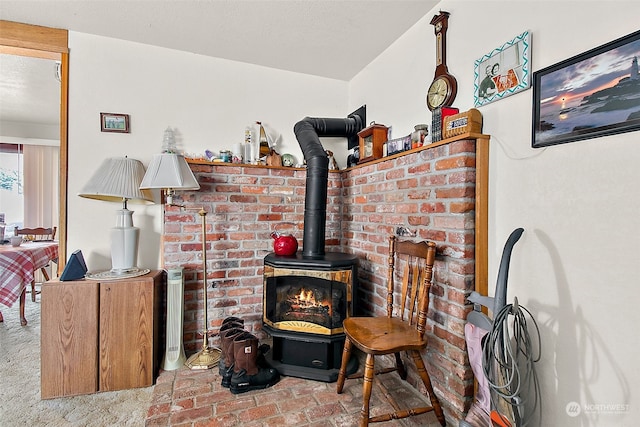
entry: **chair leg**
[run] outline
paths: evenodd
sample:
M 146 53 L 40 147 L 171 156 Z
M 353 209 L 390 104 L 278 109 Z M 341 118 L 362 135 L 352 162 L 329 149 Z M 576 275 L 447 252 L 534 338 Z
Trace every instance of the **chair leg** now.
M 341 365 L 337 382 L 337 393 L 340 394 L 342 393 L 345 380 L 346 376 L 347 365 L 350 359 L 351 355 L 352 344 L 348 337 L 346 337 L 344 345 L 342 358 Z
M 446 421 L 439 401 L 437 397 L 434 392 L 429 376 L 423 361 L 420 354 L 418 350 L 412 350 L 409 352 L 416 366 L 418 372 L 428 392 L 432 407 L 434 408 L 434 411 L 438 420 L 443 427 L 446 426 Z
M 19 308 L 20 322 L 22 326 L 26 326 L 27 325 L 27 321 L 25 317 L 25 305 L 26 289 L 23 289 L 23 291 L 20 296 L 19 303 Z
M 36 284 L 34 279 L 31 284 L 31 298 L 32 302 L 36 302 L 36 297 L 38 292 L 36 290 Z M 42 267 L 40 270 L 42 274 L 45 279 L 45 281 L 49 281 L 51 279 L 50 278 L 46 269 L 46 267 Z
M 407 373 L 401 358 L 400 353 L 395 353 L 396 367 L 396 369 L 401 379 L 406 380 L 407 376 Z
M 369 422 L 369 407 L 375 370 L 374 368 L 375 358 L 374 354 L 367 354 L 365 365 L 364 375 L 363 382 L 363 405 L 361 409 L 360 422 L 359 427 L 364 427 L 368 426 Z

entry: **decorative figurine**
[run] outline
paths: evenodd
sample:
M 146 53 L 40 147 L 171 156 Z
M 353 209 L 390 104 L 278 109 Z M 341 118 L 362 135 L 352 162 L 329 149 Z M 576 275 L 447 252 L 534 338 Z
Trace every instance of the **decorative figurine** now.
M 332 151 L 328 150 L 326 150 L 326 152 L 329 158 L 329 170 L 339 170 L 339 167 L 336 160 L 335 159 Z
M 269 166 L 282 166 L 282 159 L 280 155 L 272 148 L 271 148 L 268 155 L 266 157 L 266 165 Z
M 261 121 L 255 121 L 259 126 L 259 154 L 260 158 L 264 157 L 270 154 L 271 144 L 270 144 L 265 130 L 263 126 Z
M 286 153 L 281 156 L 282 164 L 283 166 L 288 167 L 293 167 L 295 163 L 295 158 L 290 154 Z

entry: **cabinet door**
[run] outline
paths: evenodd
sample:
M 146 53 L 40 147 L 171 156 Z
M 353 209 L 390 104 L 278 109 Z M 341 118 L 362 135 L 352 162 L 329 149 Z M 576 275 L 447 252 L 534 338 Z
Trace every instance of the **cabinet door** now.
M 100 283 L 100 332 L 99 391 L 109 391 L 150 386 L 153 380 L 153 300 L 154 280 L 148 277 L 123 281 L 105 282 Z
M 41 398 L 46 399 L 63 396 L 94 393 L 98 390 L 98 283 L 94 282 L 73 281 L 71 282 L 50 282 L 42 285 L 41 306 Z

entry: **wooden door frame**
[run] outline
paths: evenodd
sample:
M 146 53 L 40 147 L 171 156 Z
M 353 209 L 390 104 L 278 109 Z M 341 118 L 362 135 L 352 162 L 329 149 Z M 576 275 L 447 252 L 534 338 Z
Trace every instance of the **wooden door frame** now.
M 0 53 L 61 61 L 60 122 L 60 166 L 59 189 L 59 223 L 58 228 L 59 252 L 58 273 L 62 271 L 66 262 L 67 244 L 67 219 L 68 155 L 68 74 L 69 68 L 68 31 L 65 30 L 0 20 Z

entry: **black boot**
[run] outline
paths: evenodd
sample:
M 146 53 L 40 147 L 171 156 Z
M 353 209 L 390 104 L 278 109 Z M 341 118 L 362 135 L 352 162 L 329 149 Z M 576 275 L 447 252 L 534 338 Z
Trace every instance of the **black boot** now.
M 271 347 L 267 344 L 261 344 L 258 348 L 258 356 L 257 363 L 260 368 L 271 368 L 272 366 L 270 365 L 266 359 L 265 355 L 270 351 Z
M 258 352 L 259 342 L 258 338 L 247 332 L 234 336 L 233 347 L 234 351 L 234 364 L 233 373 L 231 378 L 230 391 L 234 394 L 242 393 L 253 390 L 263 389 L 272 386 L 278 382 L 280 377 L 278 371 L 272 368 L 260 368 L 257 362 L 259 356 Z

